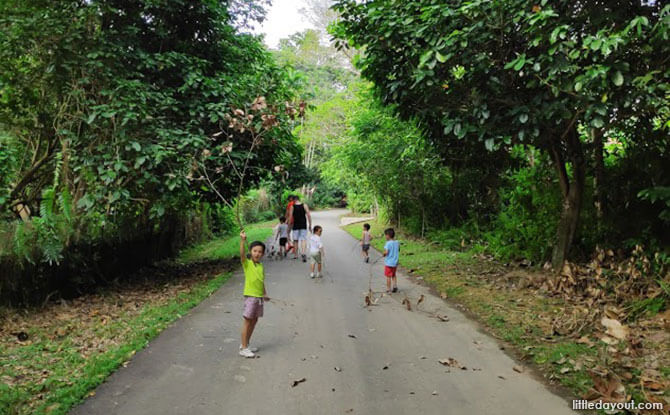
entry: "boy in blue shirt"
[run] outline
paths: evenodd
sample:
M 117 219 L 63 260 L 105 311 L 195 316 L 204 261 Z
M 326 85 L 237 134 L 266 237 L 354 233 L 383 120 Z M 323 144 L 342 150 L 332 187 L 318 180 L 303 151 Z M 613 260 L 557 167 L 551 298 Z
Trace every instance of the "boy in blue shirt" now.
M 396 272 L 399 260 L 399 242 L 394 239 L 395 233 L 393 228 L 387 228 L 384 232 L 387 241 L 384 247 L 385 267 L 385 273 L 387 285 L 387 293 L 393 292 L 397 292 L 397 285 Z M 393 288 L 391 289 L 392 284 Z

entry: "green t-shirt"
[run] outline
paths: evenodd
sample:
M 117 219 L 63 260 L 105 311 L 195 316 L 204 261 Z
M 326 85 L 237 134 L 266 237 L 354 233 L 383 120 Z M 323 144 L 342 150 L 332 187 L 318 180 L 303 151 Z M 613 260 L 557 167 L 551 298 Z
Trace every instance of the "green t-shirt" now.
M 245 259 L 242 264 L 245 277 L 245 282 L 243 295 L 253 297 L 264 297 L 264 269 L 262 263 L 255 263 L 249 259 Z

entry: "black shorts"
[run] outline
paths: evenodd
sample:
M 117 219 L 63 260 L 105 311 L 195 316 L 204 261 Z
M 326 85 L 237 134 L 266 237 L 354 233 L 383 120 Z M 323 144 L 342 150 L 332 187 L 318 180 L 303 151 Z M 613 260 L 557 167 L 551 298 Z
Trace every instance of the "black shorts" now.
M 367 252 L 369 251 L 370 245 L 371 244 L 362 244 L 362 251 Z
M 286 246 L 288 240 L 286 239 L 288 238 L 281 237 L 283 238 L 279 238 L 279 242 L 282 247 Z

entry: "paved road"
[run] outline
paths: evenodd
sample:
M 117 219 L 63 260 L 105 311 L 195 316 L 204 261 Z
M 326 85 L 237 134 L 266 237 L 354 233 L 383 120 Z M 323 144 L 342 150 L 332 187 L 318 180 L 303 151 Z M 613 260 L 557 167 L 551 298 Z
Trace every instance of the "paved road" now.
M 269 295 L 283 301 L 266 304 L 265 317 L 260 320 L 251 343 L 260 348 L 258 359 L 243 359 L 238 353 L 243 276 L 239 272 L 221 289 L 165 331 L 147 347 L 97 389 L 95 396 L 73 410 L 72 414 L 90 415 L 135 414 L 340 414 L 532 414 L 553 415 L 573 413 L 567 401 L 553 394 L 527 373 L 517 373 L 513 369 L 516 363 L 501 351 L 495 340 L 481 333 L 471 321 L 426 290 L 401 276 L 399 280 L 400 292 L 380 299 L 376 307 L 364 308 L 364 294 L 368 288 L 368 266 L 362 263 L 354 239 L 338 228 L 340 211 L 314 212 L 315 224 L 323 225 L 327 275 L 321 280 L 310 280 L 306 263 L 291 261 L 266 261 L 266 281 Z M 384 286 L 382 260 L 374 266 L 373 289 L 381 291 Z M 417 311 L 408 312 L 400 302 L 407 295 L 415 304 L 421 293 L 427 298 Z M 437 360 L 452 357 L 468 370 L 443 366 Z M 430 315 L 437 313 L 449 316 L 449 322 L 442 322 Z M 307 380 L 292 388 L 293 381 L 301 378 Z

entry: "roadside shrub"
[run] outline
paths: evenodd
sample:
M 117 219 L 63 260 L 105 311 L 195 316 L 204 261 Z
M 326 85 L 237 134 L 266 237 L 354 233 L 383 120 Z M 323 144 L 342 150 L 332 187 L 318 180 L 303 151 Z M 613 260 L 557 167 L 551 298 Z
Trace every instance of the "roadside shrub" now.
M 560 209 L 561 198 L 552 173 L 544 163 L 537 162 L 530 166 L 521 168 L 508 174 L 506 178 L 508 184 L 500 190 L 501 209 L 493 223 L 492 229 L 484 234 L 490 252 L 497 257 L 508 260 L 523 258 L 536 262 L 542 262 L 550 258 L 552 248 L 555 238 Z

